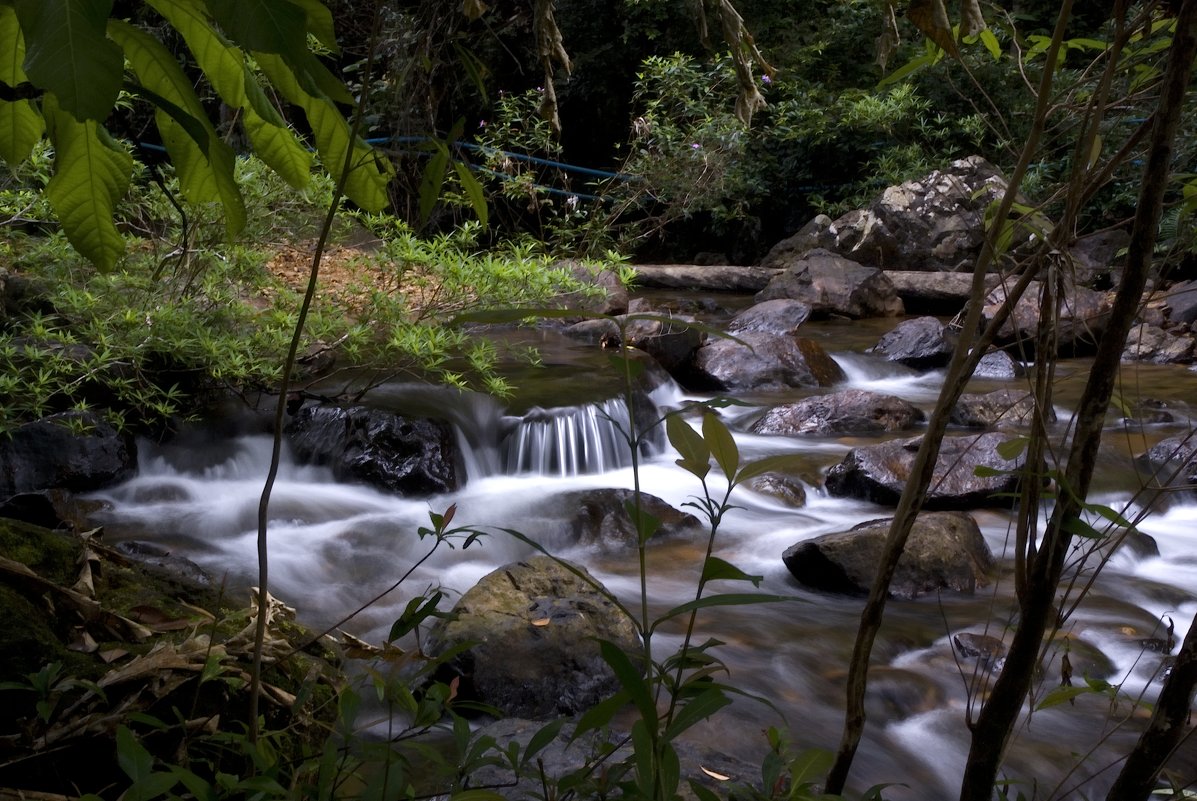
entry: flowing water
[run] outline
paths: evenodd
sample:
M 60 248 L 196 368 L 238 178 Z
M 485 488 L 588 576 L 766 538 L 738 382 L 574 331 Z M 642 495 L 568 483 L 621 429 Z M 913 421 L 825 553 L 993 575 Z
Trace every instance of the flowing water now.
M 457 504 L 455 522 L 519 529 L 558 554 L 581 562 L 629 604 L 639 596 L 636 560 L 631 554 L 583 549 L 567 541 L 547 499 L 570 490 L 633 486 L 630 453 L 612 426 L 627 424 L 603 359 L 594 349 L 538 333 L 546 365 L 519 377 L 534 393 L 506 406 L 486 397 L 398 384 L 379 388 L 368 399 L 372 404 L 414 413 L 433 409 L 455 425 L 468 479 L 460 491 L 432 498 L 404 498 L 334 481 L 327 469 L 296 465 L 286 452 L 270 509 L 271 589 L 315 628 L 330 625 L 394 583 L 432 545 L 415 534 L 433 513 Z M 762 590 L 794 597 L 787 603 L 709 611 L 700 618 L 700 638 L 718 637 L 735 685 L 769 699 L 783 715 L 753 701 L 739 701 L 697 732 L 719 748 L 757 765 L 764 751 L 763 728 L 786 726 L 800 746 L 835 748 L 840 733 L 843 679 L 862 600 L 807 591 L 789 577 L 780 554 L 796 542 L 890 514 L 870 503 L 825 497 L 817 488 L 818 476 L 864 438 L 817 439 L 755 436 L 742 431 L 759 409 L 724 409 L 745 460 L 780 452 L 802 455 L 809 502 L 796 510 L 764 495 L 739 491 L 716 544 L 716 554 L 765 579 Z M 1067 648 L 1075 674 L 1122 685 L 1120 700 L 1094 694 L 1037 712 L 1015 732 L 1005 775 L 1030 797 L 1104 797 L 1114 759 L 1128 748 L 1147 713 L 1133 699 L 1153 697 L 1168 646 L 1161 621 L 1172 620 L 1178 643 L 1197 610 L 1197 505 L 1180 500 L 1146 517 L 1139 527 L 1158 542 L 1159 556 L 1123 549 L 1117 551 L 1058 637 L 1036 688 L 1040 696 L 1060 683 L 1060 655 Z M 984 694 L 988 672 L 975 661 L 954 653 L 951 636 L 964 632 L 1007 635 L 1012 613 L 1010 516 L 999 510 L 974 513 L 992 550 L 1004 560 L 999 580 L 970 597 L 951 593 L 891 603 L 875 652 L 867 734 L 856 761 L 854 785 L 900 781 L 885 797 L 930 800 L 955 797 L 968 743 L 966 720 L 971 700 Z M 157 541 L 239 586 L 256 583 L 256 512 L 271 445 L 261 433 L 227 434 L 227 424 L 219 435 L 201 427 L 164 446 L 141 445 L 138 477 L 97 495 L 111 505 L 102 516 L 110 540 L 129 538 Z M 462 593 L 496 566 L 530 555 L 526 545 L 497 532 L 466 549 L 440 549 L 400 587 L 344 627 L 359 636 L 379 642 L 411 596 L 433 585 Z M 851 386 L 896 394 L 929 410 L 943 374 L 919 374 L 865 355 L 886 322 L 807 324 L 806 328 L 838 358 Z M 1188 427 L 1188 422 L 1145 429 L 1120 428 L 1111 417 L 1094 499 L 1119 508 L 1132 498 L 1136 482 L 1129 457 L 1150 442 Z M 704 544 L 672 541 L 650 548 L 650 603 L 657 612 L 691 599 Z M 647 490 L 680 508 L 701 489 L 658 437 L 645 446 L 640 481 Z M 1182 405 L 1197 386 L 1197 375 L 1181 367 L 1127 369 L 1126 396 L 1138 393 Z M 1064 362 L 1059 369 L 1060 434 L 1087 368 L 1083 362 Z M 679 405 L 686 396 L 667 382 L 651 398 L 662 409 Z M 746 398 L 758 405 L 797 400 L 804 392 L 789 391 Z

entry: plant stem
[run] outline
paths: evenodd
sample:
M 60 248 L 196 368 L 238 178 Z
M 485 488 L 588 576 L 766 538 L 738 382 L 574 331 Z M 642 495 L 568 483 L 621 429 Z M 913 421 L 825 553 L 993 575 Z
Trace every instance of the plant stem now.
M 369 94 L 369 80 L 374 61 L 380 22 L 379 4 L 376 0 L 367 60 L 362 76 L 362 86 L 353 117 L 342 171 L 337 179 L 333 194 L 318 237 L 310 268 L 307 286 L 296 321 L 283 369 L 275 409 L 271 461 L 260 498 L 257 521 L 258 597 L 251 676 L 248 738 L 251 744 L 257 744 L 259 732 L 258 716 L 261 687 L 262 660 L 269 605 L 268 584 L 268 527 L 270 497 L 280 468 L 283 427 L 290 382 L 309 310 L 315 296 L 322 259 L 353 163 L 353 155 Z

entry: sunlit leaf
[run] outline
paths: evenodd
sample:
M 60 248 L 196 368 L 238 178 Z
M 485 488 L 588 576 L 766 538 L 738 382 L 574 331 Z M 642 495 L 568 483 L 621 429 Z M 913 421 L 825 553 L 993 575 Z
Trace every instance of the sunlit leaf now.
M 81 124 L 59 107 L 54 95 L 47 95 L 42 102 L 51 140 L 55 146 L 54 174 L 46 186 L 46 195 L 72 245 L 102 271 L 111 270 L 124 251 L 124 241 L 113 222 L 114 205 L 127 193 L 134 161 L 93 119 Z
M 1000 457 L 1006 461 L 1010 461 L 1014 460 L 1024 453 L 1029 443 L 1028 437 L 1017 437 L 1002 442 L 997 445 L 995 450 Z
M 700 478 L 704 478 L 709 469 L 710 450 L 705 440 L 680 415 L 674 414 L 666 417 L 666 430 L 669 441 L 682 457 L 677 464 Z
M 11 166 L 24 161 L 41 138 L 45 129 L 44 120 L 31 100 L 19 100 L 13 102 L 0 100 L 0 157 Z M 22 65 L 25 54 L 24 40 L 13 8 L 8 5 L 0 5 L 0 81 L 14 87 L 27 80 Z
M 468 164 L 455 160 L 454 167 L 463 189 L 470 201 L 475 214 L 483 228 L 488 225 L 488 208 L 484 192 L 481 185 L 471 171 Z
M 725 474 L 729 479 L 734 477 L 739 465 L 739 452 L 733 437 L 727 427 L 715 413 L 708 413 L 703 415 L 703 437 L 716 461 Z

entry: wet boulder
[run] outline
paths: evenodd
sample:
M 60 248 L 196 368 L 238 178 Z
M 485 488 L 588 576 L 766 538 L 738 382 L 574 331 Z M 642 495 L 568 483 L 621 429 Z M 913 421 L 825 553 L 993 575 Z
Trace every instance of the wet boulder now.
M 1114 286 L 1118 283 L 1117 271 L 1117 254 L 1129 244 L 1130 234 L 1125 230 L 1116 228 L 1093 233 L 1078 239 L 1069 249 L 1071 267 L 1077 281 L 1085 286 L 1096 289 L 1104 289 Z
M 597 583 L 582 566 L 571 565 L 583 578 L 547 556 L 536 556 L 524 561 L 506 565 L 487 575 L 461 597 L 448 620 L 439 621 L 428 636 L 427 652 L 434 657 L 469 642 L 468 648 L 449 659 L 443 679 L 459 678 L 458 696 L 498 707 L 505 716 L 544 719 L 578 714 L 615 693 L 620 686 L 613 672 L 600 655 L 598 640 L 606 640 L 633 654 L 640 646 L 635 627 L 598 587 Z
M 904 313 L 904 307 L 893 285 L 881 270 L 861 264 L 822 249 L 817 249 L 790 264 L 754 297 L 758 303 L 776 299 L 793 299 L 809 305 L 813 316 L 826 317 L 834 315 L 851 318 L 885 317 L 898 316 Z
M 136 449 L 131 435 L 117 430 L 96 413 L 71 411 L 57 414 L 17 427 L 6 436 L 0 436 L 0 499 L 13 495 L 55 488 L 86 492 L 132 477 L 136 470 Z
M 1132 328 L 1128 336 L 1125 348 L 1121 357 L 1121 361 L 1143 361 L 1160 364 L 1191 363 L 1194 359 L 1194 352 L 1197 345 L 1193 336 L 1185 334 L 1175 335 L 1153 325 L 1143 323 Z
M 866 434 L 899 431 L 911 428 L 923 422 L 925 414 L 912 404 L 895 396 L 856 389 L 850 389 L 826 395 L 810 397 L 798 402 L 772 408 L 751 426 L 752 433 L 771 435 L 807 435 L 830 436 L 840 434 Z
M 880 354 L 889 361 L 897 362 L 916 369 L 925 370 L 947 366 L 955 347 L 955 338 L 944 324 L 934 317 L 925 316 L 903 321 L 883 336 L 870 351 Z
M 366 407 L 308 406 L 299 410 L 285 429 L 294 455 L 300 462 L 330 466 L 337 480 L 366 484 L 403 495 L 425 495 L 451 491 L 459 486 L 456 464 L 456 448 L 450 427 L 446 422 L 422 418 L 412 418 Z
M 812 307 L 799 301 L 789 299 L 779 298 L 758 303 L 737 314 L 727 325 L 727 332 L 734 335 L 756 332 L 784 335 L 795 335 L 803 323 L 810 317 Z
M 625 549 L 638 547 L 638 532 L 627 507 L 634 502 L 635 492 L 625 489 L 605 488 L 569 492 L 555 498 L 550 502 L 565 520 L 567 542 L 611 549 Z M 679 510 L 654 495 L 641 492 L 641 510 L 660 521 L 660 527 L 652 538 L 695 537 L 706 531 L 700 520 L 693 515 Z
M 889 588 L 890 597 L 911 599 L 927 593 L 949 590 L 966 593 L 973 593 L 977 586 L 987 584 L 995 562 L 975 520 L 969 515 L 957 512 L 930 512 L 919 515 L 912 529 Z M 828 534 L 797 543 L 783 553 L 783 560 L 792 575 L 802 584 L 819 590 L 848 594 L 867 594 L 877 573 L 892 520 L 867 521 L 847 531 Z
M 1190 324 L 1197 323 L 1197 281 L 1186 281 L 1175 284 L 1167 290 L 1164 296 L 1164 306 L 1168 322 L 1175 324 Z
M 556 267 L 565 269 L 573 279 L 590 289 L 586 291 L 581 290 L 564 293 L 559 296 L 558 301 L 565 308 L 574 309 L 596 314 L 621 314 L 627 311 L 629 300 L 629 293 L 617 274 L 608 269 L 595 269 L 588 265 L 579 262 L 567 260 L 556 264 Z
M 973 374 L 973 378 L 993 380 L 1009 380 L 1025 375 L 1025 369 L 1007 353 L 1001 350 L 991 350 L 981 357 Z
M 1008 460 L 999 451 L 999 446 L 1010 439 L 1009 435 L 993 432 L 979 435 L 943 437 L 924 508 L 931 510 L 965 509 L 1012 505 L 1019 482 L 1019 473 L 1026 459 L 1022 451 Z M 852 497 L 894 507 L 911 473 L 921 436 L 854 448 L 827 475 L 825 485 L 829 494 L 839 497 Z M 976 475 L 977 468 L 982 468 L 983 475 Z
M 694 374 L 689 382 L 699 389 L 728 390 L 776 389 L 788 387 L 808 387 L 829 386 L 846 378 L 841 368 L 816 341 L 805 338 L 760 332 L 737 334 L 737 339 L 713 338 L 696 351 Z
M 950 415 L 950 424 L 972 428 L 997 428 L 1027 426 L 1032 423 L 1035 406 L 1033 394 L 1025 390 L 1000 389 L 989 393 L 979 394 L 965 394 L 960 397 Z M 1046 412 L 1047 422 L 1054 422 L 1056 418 L 1054 410 L 1049 408 Z
M 630 319 L 627 323 L 625 334 L 628 345 L 643 351 L 653 357 L 662 368 L 679 380 L 684 380 L 690 370 L 696 353 L 704 339 L 702 332 L 691 324 L 696 322 L 694 318 L 686 315 L 674 315 L 667 312 L 653 313 L 653 318 Z
M 1065 289 L 1055 332 L 1058 338 L 1056 355 L 1070 356 L 1092 352 L 1107 328 L 1112 304 L 1108 295 L 1080 286 L 1072 286 Z M 996 341 L 1000 345 L 1015 352 L 1033 355 L 1040 318 L 1040 295 L 1043 288 L 1041 282 L 1033 281 L 1016 303 L 1013 311 L 998 330 Z M 983 316 L 986 321 L 991 320 L 1008 296 L 1005 286 L 997 286 L 986 295 Z
M 1135 465 L 1147 480 L 1149 485 L 1160 486 L 1197 486 L 1197 438 L 1184 435 L 1164 439 L 1157 443 L 1144 453 L 1136 456 Z

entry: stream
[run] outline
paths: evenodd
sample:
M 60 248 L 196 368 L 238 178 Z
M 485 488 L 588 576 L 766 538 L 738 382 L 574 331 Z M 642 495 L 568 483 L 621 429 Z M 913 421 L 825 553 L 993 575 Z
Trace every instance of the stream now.
M 479 395 L 399 383 L 380 386 L 367 397 L 368 404 L 413 413 L 437 410 L 453 424 L 463 452 L 467 479 L 460 491 L 429 498 L 404 498 L 334 481 L 328 469 L 297 465 L 286 452 L 270 509 L 271 590 L 314 628 L 328 626 L 395 582 L 431 545 L 414 534 L 435 513 L 457 504 L 454 524 L 517 528 L 560 556 L 582 562 L 626 603 L 635 603 L 640 589 L 635 554 L 580 548 L 562 540 L 559 523 L 540 512 L 546 498 L 571 490 L 634 486 L 630 460 L 606 419 L 623 413 L 604 353 L 547 330 L 506 335 L 541 350 L 543 365 L 510 368 L 521 391 L 509 404 Z M 792 596 L 792 602 L 705 611 L 699 619 L 698 641 L 717 636 L 734 685 L 769 699 L 781 713 L 744 698 L 695 730 L 698 739 L 757 766 L 765 751 L 764 728 L 782 726 L 799 747 L 836 748 L 842 724 L 842 688 L 862 600 L 806 590 L 789 576 L 780 554 L 796 542 L 892 514 L 871 503 L 828 497 L 818 489 L 819 475 L 868 438 L 767 437 L 744 433 L 761 408 L 732 406 L 722 411 L 745 460 L 780 453 L 801 455 L 808 502 L 797 510 L 767 496 L 738 489 L 714 553 L 763 579 L 762 591 Z M 1077 685 L 1085 676 L 1121 686 L 1117 697 L 1092 693 L 1036 712 L 1019 723 L 1003 773 L 1028 798 L 1101 798 L 1150 712 L 1138 700 L 1151 701 L 1168 651 L 1175 652 L 1197 610 L 1197 503 L 1179 498 L 1144 517 L 1138 528 L 1158 543 L 1159 556 L 1124 547 L 1115 552 L 1053 644 L 1036 684 L 1037 699 L 1061 682 L 1061 654 L 1067 649 Z M 1001 567 L 997 581 L 971 596 L 949 593 L 890 603 L 874 653 L 866 737 L 856 758 L 852 788 L 893 782 L 886 799 L 955 799 L 968 746 L 967 715 L 989 677 L 984 666 L 955 652 L 951 637 L 963 632 L 1008 636 L 1013 610 L 1011 515 L 998 509 L 973 512 Z M 239 588 L 256 582 L 256 514 L 271 443 L 252 422 L 227 421 L 186 431 L 166 446 L 140 443 L 138 476 L 92 496 L 108 502 L 100 516 L 108 540 L 135 539 L 158 542 Z M 435 585 L 460 594 L 495 567 L 530 555 L 528 546 L 495 532 L 467 549 L 439 549 L 404 585 L 344 627 L 367 641 L 380 642 L 411 596 Z M 943 373 L 918 373 L 864 353 L 895 321 L 807 322 L 803 334 L 818 339 L 846 371 L 849 386 L 897 395 L 930 411 Z M 1130 458 L 1155 441 L 1189 429 L 1190 421 L 1149 427 L 1127 426 L 1111 415 L 1091 500 L 1122 509 L 1138 485 Z M 705 542 L 669 541 L 650 547 L 650 604 L 658 612 L 692 599 Z M 1183 367 L 1124 365 L 1123 394 L 1155 398 L 1180 407 L 1197 395 L 1197 374 Z M 662 443 L 640 465 L 642 487 L 679 508 L 701 490 L 697 480 L 674 464 L 675 454 Z M 1062 436 L 1088 368 L 1084 360 L 1063 360 L 1059 365 L 1056 398 Z M 663 410 L 697 398 L 668 383 L 654 391 L 652 399 Z M 741 397 L 750 404 L 771 405 L 829 390 L 795 390 Z M 970 391 L 987 391 L 1009 384 L 977 381 Z M 677 633 L 665 633 L 666 647 L 680 643 Z M 1168 620 L 1174 622 L 1174 644 L 1166 643 Z M 1088 567 L 1073 572 L 1087 582 Z

